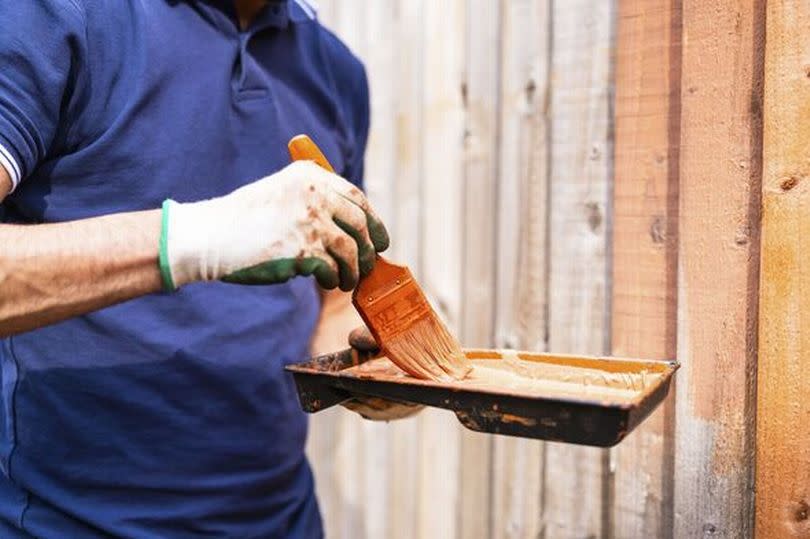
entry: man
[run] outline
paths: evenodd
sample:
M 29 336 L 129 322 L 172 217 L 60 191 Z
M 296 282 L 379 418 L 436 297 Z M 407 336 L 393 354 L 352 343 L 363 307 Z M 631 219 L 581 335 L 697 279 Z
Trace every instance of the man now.
M 51 538 L 320 537 L 322 533 L 310 470 L 303 453 L 307 424 L 283 365 L 307 358 L 312 335 L 341 336 L 355 323 L 344 294 L 324 294 L 324 318 L 314 277 L 323 288 L 351 289 L 389 242 L 385 230 L 360 191 L 369 118 L 367 84 L 363 68 L 341 42 L 319 25 L 311 7 L 302 1 L 228 0 L 40 0 L 0 2 L 0 191 L 4 224 L 0 225 L 0 394 L 0 538 Z M 285 143 L 298 132 L 310 134 L 345 180 L 310 163 L 289 164 Z

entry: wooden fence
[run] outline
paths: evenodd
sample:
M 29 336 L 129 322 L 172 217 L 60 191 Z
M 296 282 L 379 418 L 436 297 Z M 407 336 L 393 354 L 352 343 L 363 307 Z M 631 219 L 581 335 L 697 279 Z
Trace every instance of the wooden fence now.
M 410 420 L 377 425 L 338 408 L 313 416 L 309 448 L 329 537 L 352 539 L 375 538 L 744 538 L 753 532 L 758 278 L 765 3 L 754 0 L 320 0 L 320 16 L 367 65 L 372 93 L 372 127 L 366 172 L 368 193 L 393 234 L 391 257 L 409 265 L 464 345 L 680 359 L 683 365 L 669 400 L 618 448 L 604 450 L 478 434 L 463 429 L 451 413 L 429 410 Z

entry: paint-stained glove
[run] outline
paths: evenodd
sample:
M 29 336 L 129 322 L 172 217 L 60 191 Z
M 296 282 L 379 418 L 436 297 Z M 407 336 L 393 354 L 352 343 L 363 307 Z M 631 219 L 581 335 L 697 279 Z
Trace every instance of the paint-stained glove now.
M 351 347 L 359 352 L 374 355 L 379 353 L 380 349 L 374 337 L 369 329 L 364 325 L 351 331 L 348 337 L 348 342 Z
M 378 421 L 388 421 L 410 417 L 422 410 L 425 406 L 417 404 L 393 401 L 376 397 L 358 396 L 353 399 L 343 403 L 344 407 L 359 414 L 366 419 Z M 379 348 L 372 334 L 364 325 L 350 332 L 348 340 L 350 345 L 359 352 L 372 355 L 379 353 Z
M 322 287 L 349 290 L 355 287 L 360 277 L 372 270 L 376 253 L 387 248 L 389 239 L 385 228 L 360 190 L 345 180 L 309 161 L 297 161 L 274 174 L 242 187 L 225 196 L 199 202 L 181 204 L 168 199 L 163 206 L 163 221 L 160 245 L 160 267 L 165 289 L 172 290 L 194 281 L 219 279 L 229 282 L 245 284 L 270 284 L 283 282 L 297 275 L 314 275 Z

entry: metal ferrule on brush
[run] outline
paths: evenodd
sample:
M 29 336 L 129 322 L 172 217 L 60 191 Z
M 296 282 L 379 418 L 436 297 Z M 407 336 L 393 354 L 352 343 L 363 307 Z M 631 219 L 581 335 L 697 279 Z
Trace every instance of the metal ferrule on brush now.
M 386 339 L 395 338 L 412 325 L 427 316 L 431 316 L 431 308 L 424 295 L 416 284 L 410 271 L 406 270 L 403 275 L 377 288 L 374 295 L 358 298 L 364 305 L 364 311 L 369 320 L 369 326 L 375 328 L 378 333 Z

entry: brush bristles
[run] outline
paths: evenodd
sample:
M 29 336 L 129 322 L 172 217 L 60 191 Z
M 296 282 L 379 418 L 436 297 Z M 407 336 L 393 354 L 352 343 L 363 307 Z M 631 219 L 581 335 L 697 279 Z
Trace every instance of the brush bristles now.
M 462 379 L 470 372 L 471 367 L 464 354 L 459 343 L 447 329 L 442 322 L 434 317 L 428 317 L 416 322 L 405 331 L 396 336 L 385 341 L 385 350 L 389 359 L 406 372 L 414 377 L 433 380 Z

